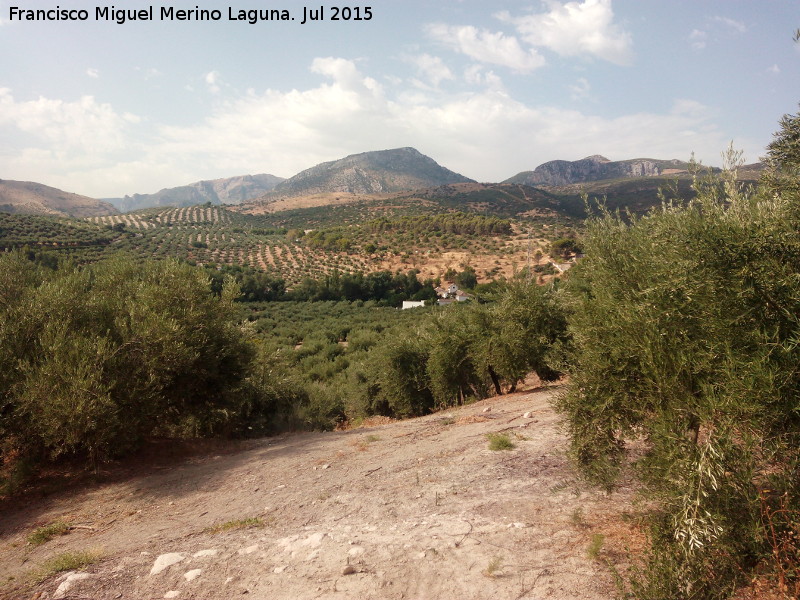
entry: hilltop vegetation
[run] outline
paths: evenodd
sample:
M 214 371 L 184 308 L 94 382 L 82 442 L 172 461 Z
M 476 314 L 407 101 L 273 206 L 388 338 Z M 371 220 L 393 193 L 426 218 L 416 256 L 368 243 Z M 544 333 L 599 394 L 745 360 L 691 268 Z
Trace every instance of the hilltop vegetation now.
M 54 217 L 31 215 L 16 215 L 0 212 L 0 249 L 8 249 L 29 246 L 42 248 L 49 247 L 55 248 L 101 246 L 107 245 L 118 236 L 108 228 L 87 222 Z

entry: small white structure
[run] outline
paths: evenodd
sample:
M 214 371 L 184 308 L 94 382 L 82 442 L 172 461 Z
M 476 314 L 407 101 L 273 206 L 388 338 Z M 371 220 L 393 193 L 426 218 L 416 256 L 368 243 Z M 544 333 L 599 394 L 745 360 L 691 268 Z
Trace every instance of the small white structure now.
M 425 302 L 424 300 L 422 301 L 403 301 L 402 304 L 402 310 L 418 307 L 423 307 L 425 306 Z
M 554 267 L 559 273 L 563 273 L 570 269 L 574 264 L 573 262 L 569 262 L 565 263 L 552 263 Z

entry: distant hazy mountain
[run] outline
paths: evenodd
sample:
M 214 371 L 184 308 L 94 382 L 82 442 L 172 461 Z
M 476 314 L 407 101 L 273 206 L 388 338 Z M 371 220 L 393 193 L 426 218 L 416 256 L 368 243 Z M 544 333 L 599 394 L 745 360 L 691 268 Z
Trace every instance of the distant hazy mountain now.
M 7 180 L 0 180 L 0 211 L 14 213 L 54 215 L 55 216 L 83 217 L 113 215 L 119 213 L 110 203 L 65 191 L 38 183 Z
M 576 161 L 554 160 L 538 166 L 532 171 L 524 171 L 508 179 L 502 183 L 513 183 L 537 186 L 562 186 L 577 183 L 626 178 L 670 175 L 686 171 L 688 163 L 684 161 L 641 158 L 619 161 L 612 161 L 602 156 L 595 155 Z
M 106 199 L 124 212 L 150 207 L 173 206 L 177 207 L 201 204 L 208 202 L 215 204 L 237 204 L 259 197 L 273 189 L 283 178 L 268 174 L 258 174 L 233 177 L 214 180 L 206 180 L 179 187 L 163 189 L 153 194 L 135 194 L 121 198 L 112 198 Z
M 422 154 L 412 147 L 354 154 L 338 160 L 322 163 L 301 172 L 277 185 L 265 200 L 277 197 L 287 197 L 330 192 L 339 193 L 364 194 L 387 193 L 433 187 L 449 184 L 470 182 L 474 181 L 441 166 L 432 159 Z

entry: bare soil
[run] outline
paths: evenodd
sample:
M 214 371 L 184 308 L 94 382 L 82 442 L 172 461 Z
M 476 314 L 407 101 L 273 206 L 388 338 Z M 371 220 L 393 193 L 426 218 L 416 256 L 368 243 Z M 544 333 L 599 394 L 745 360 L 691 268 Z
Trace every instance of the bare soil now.
M 632 491 L 627 484 L 608 494 L 580 485 L 565 455 L 566 441 L 549 401 L 557 389 L 539 389 L 496 398 L 412 420 L 338 432 L 290 434 L 240 444 L 229 452 L 214 451 L 139 473 L 29 501 L 0 514 L 0 598 L 138 599 L 167 598 L 220 600 L 241 597 L 271 599 L 607 599 L 616 593 L 608 563 L 625 568 L 624 548 L 642 537 L 633 524 L 620 518 L 631 507 Z M 103 558 L 85 569 L 85 579 L 58 573 L 35 585 L 29 576 L 53 555 L 96 548 Z M 26 542 L 27 536 L 37 527 L 60 520 L 77 527 L 37 547 Z M 503 451 L 489 450 L 487 433 L 506 433 L 516 447 Z M 157 558 L 167 553 L 176 562 L 156 573 Z M 588 550 L 593 541 L 602 545 L 593 557 Z

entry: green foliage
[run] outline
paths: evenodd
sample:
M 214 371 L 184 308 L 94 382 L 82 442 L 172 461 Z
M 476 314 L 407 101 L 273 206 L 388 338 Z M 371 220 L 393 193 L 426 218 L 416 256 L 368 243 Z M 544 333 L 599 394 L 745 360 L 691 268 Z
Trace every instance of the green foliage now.
M 763 188 L 757 193 L 739 186 L 732 171 L 720 181 L 696 178 L 698 198 L 684 206 L 669 203 L 639 219 L 602 212 L 588 223 L 585 260 L 573 269 L 568 284 L 571 333 L 575 351 L 568 393 L 559 400 L 559 408 L 566 414 L 574 458 L 590 478 L 609 485 L 623 465 L 626 439 L 645 439 L 647 451 L 636 467 L 647 494 L 660 506 L 651 530 L 652 549 L 648 561 L 633 576 L 631 586 L 636 598 L 726 598 L 749 567 L 769 554 L 758 491 L 767 488 L 786 495 L 793 510 L 800 504 L 800 489 L 795 471 L 800 461 L 800 420 L 796 409 L 800 383 L 800 221 L 796 207 L 799 198 L 791 187 Z M 731 153 L 727 162 L 735 166 L 739 157 Z
M 61 521 L 57 521 L 38 528 L 26 537 L 28 544 L 34 546 L 38 546 L 45 543 L 54 537 L 64 535 L 69 532 L 70 528 L 68 524 Z
M 0 212 L 0 249 L 22 248 L 26 246 L 30 248 L 47 248 L 72 247 L 105 246 L 118 236 L 120 229 L 109 230 L 98 225 L 82 221 L 37 215 L 12 214 Z
M 35 581 L 41 582 L 55 574 L 62 572 L 76 570 L 81 570 L 88 566 L 97 562 L 101 557 L 101 553 L 96 550 L 87 550 L 89 551 L 68 552 L 64 552 L 46 560 L 40 568 L 35 570 L 32 575 Z
M 514 281 L 499 292 L 497 302 L 489 304 L 454 305 L 424 313 L 425 317 L 412 328 L 404 327 L 387 331 L 367 357 L 354 362 L 348 373 L 347 393 L 350 400 L 343 402 L 350 418 L 374 413 L 401 417 L 425 414 L 430 411 L 487 397 L 491 393 L 502 394 L 505 387 L 510 390 L 532 369 L 547 381 L 560 375 L 551 365 L 557 351 L 566 343 L 565 320 L 556 302 L 554 289 L 538 287 L 526 281 Z
M 391 219 L 383 218 L 367 222 L 362 226 L 364 230 L 376 233 L 383 233 L 396 230 L 418 234 L 438 232 L 462 235 L 507 235 L 512 233 L 510 221 L 499 218 L 459 212 L 433 215 L 413 216 L 407 216 Z
M 376 360 L 380 385 L 381 395 L 385 400 L 390 414 L 401 417 L 420 415 L 431 411 L 434 405 L 434 399 L 428 379 L 426 367 L 430 354 L 430 349 L 416 333 L 408 333 L 383 346 Z
M 581 252 L 582 248 L 579 242 L 573 238 L 559 238 L 551 243 L 551 253 L 554 255 L 558 255 L 563 257 L 567 257 L 573 254 Z
M 0 281 L 8 282 L 0 297 L 0 446 L 5 456 L 17 454 L 54 457 L 64 454 L 84 454 L 94 464 L 106 457 L 126 453 L 146 435 L 157 434 L 198 436 L 228 432 L 250 390 L 249 371 L 253 355 L 252 346 L 236 325 L 233 299 L 239 292 L 227 285 L 218 299 L 212 295 L 202 271 L 170 260 L 141 266 L 122 258 L 82 268 L 63 268 L 51 273 L 40 269 L 15 253 L 0 255 Z
M 456 306 L 446 307 L 453 310 L 441 311 L 426 323 L 426 341 L 429 348 L 429 359 L 426 366 L 426 371 L 430 389 L 438 407 L 444 407 L 465 403 L 465 401 L 484 398 L 489 395 L 488 372 L 478 363 L 476 354 L 471 346 L 473 341 L 483 333 L 478 328 L 478 322 L 473 318 L 473 312 L 466 307 Z
M 465 267 L 463 271 L 455 276 L 455 282 L 461 290 L 466 289 L 473 290 L 477 284 L 477 276 L 474 269 L 471 267 Z
M 594 533 L 587 548 L 587 555 L 590 559 L 595 560 L 599 559 L 600 552 L 604 544 L 605 538 L 604 534 Z
M 489 449 L 493 451 L 511 450 L 516 447 L 507 434 L 497 433 L 488 433 L 486 436 L 489 441 Z

